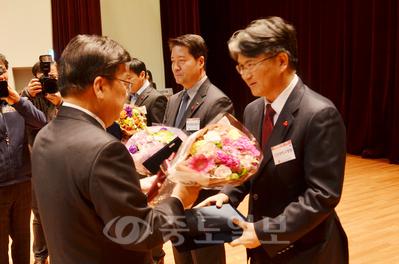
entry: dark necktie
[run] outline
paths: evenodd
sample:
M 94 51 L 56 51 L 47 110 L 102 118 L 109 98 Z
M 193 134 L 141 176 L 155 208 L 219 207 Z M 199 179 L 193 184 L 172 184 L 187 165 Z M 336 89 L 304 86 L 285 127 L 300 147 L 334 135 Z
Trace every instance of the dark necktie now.
M 266 112 L 263 124 L 262 131 L 262 149 L 263 151 L 265 147 L 272 131 L 274 127 L 273 122 L 273 117 L 276 112 L 274 110 L 269 103 L 266 107 Z
M 179 127 L 178 126 L 184 114 L 187 107 L 188 102 L 189 98 L 188 94 L 185 90 L 184 95 L 182 100 L 182 104 L 175 121 L 175 127 Z

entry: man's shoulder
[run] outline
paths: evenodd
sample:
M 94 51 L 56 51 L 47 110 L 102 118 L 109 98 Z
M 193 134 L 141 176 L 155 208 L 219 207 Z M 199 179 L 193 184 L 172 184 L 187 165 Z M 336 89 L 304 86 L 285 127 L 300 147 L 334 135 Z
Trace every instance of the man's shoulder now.
M 166 99 L 166 96 L 161 92 L 155 88 L 151 86 L 150 86 L 145 89 L 148 91 L 148 95 L 154 97 L 165 97 Z
M 222 98 L 226 98 L 230 99 L 222 90 L 215 85 L 208 79 L 201 85 L 200 89 L 203 88 L 203 89 L 206 88 L 207 90 L 206 94 L 209 95 L 215 100 Z

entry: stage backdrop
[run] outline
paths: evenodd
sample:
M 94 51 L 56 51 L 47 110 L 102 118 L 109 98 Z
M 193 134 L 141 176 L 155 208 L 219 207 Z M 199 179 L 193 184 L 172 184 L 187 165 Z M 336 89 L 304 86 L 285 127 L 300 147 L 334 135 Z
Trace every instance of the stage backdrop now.
M 347 128 L 347 152 L 371 158 L 389 157 L 391 163 L 399 163 L 399 52 L 399 27 L 398 12 L 399 6 L 397 0 L 300 0 L 275 1 L 267 0 L 218 0 L 161 0 L 161 20 L 163 36 L 166 87 L 174 87 L 175 92 L 181 89 L 174 81 L 170 65 L 170 53 L 166 45 L 168 38 L 190 33 L 201 34 L 207 43 L 209 51 L 207 74 L 212 82 L 226 93 L 233 100 L 238 119 L 242 120 L 243 110 L 248 103 L 255 99 L 235 70 L 235 62 L 228 56 L 227 41 L 236 30 L 244 28 L 253 20 L 263 17 L 280 16 L 294 25 L 298 33 L 299 51 L 299 65 L 297 73 L 310 88 L 332 100 L 342 115 Z

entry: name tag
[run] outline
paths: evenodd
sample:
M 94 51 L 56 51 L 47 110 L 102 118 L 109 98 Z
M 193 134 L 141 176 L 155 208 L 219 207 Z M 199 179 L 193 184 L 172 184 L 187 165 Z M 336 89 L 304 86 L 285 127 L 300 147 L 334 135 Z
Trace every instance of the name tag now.
M 142 113 L 146 115 L 147 114 L 146 107 L 144 104 L 143 106 L 141 106 L 139 107 Z
M 286 162 L 292 160 L 296 159 L 292 143 L 291 144 L 291 140 L 285 142 L 275 146 L 271 148 L 273 157 L 276 166 L 277 165 L 278 165 Z
M 186 130 L 189 131 L 198 131 L 200 128 L 200 118 L 191 118 L 189 119 L 190 118 L 186 119 Z

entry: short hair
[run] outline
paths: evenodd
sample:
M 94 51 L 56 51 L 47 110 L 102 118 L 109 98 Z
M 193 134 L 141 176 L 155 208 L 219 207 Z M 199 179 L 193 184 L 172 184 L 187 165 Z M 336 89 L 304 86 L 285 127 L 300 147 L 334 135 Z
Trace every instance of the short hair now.
M 298 58 L 298 48 L 297 44 L 296 31 L 294 27 L 286 22 L 280 17 L 270 17 L 268 18 L 260 19 L 252 21 L 245 29 L 236 31 L 232 36 L 228 42 L 229 53 L 232 58 L 237 61 L 238 54 L 253 58 L 263 53 L 276 55 L 283 52 L 288 55 L 291 68 L 296 69 Z
M 170 51 L 176 46 L 183 46 L 187 47 L 189 52 L 195 59 L 196 60 L 202 56 L 204 57 L 204 70 L 206 70 L 207 55 L 208 49 L 207 51 L 207 46 L 204 39 L 200 36 L 195 34 L 185 34 L 187 35 L 183 35 L 176 38 L 170 38 L 168 42 Z
M 4 62 L 3 63 L 5 66 L 8 71 L 8 69 L 9 63 L 6 58 L 5 55 L 4 55 L 0 53 L 0 62 Z
M 87 89 L 94 81 L 97 76 L 101 76 L 108 75 L 112 76 L 118 71 L 118 66 L 130 61 L 130 55 L 121 45 L 107 37 L 95 35 L 76 35 L 68 44 L 64 50 L 59 61 L 59 73 L 58 86 L 62 96 L 65 97 L 71 94 L 77 94 L 85 92 Z M 110 79 L 108 80 L 111 82 L 114 80 Z
M 32 73 L 36 78 L 38 73 L 42 73 L 40 65 L 40 61 L 39 61 L 37 62 L 36 62 L 32 68 Z M 57 70 L 58 70 L 58 66 L 56 62 L 55 61 L 51 61 L 50 65 L 52 66 L 53 64 L 56 68 L 57 66 Z
M 147 73 L 146 67 L 145 63 L 140 60 L 136 58 L 132 58 L 132 60 L 127 64 L 129 69 L 130 70 L 138 75 L 143 71 L 144 71 L 146 75 Z

